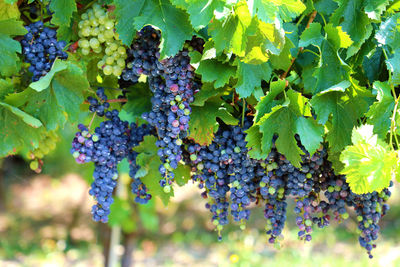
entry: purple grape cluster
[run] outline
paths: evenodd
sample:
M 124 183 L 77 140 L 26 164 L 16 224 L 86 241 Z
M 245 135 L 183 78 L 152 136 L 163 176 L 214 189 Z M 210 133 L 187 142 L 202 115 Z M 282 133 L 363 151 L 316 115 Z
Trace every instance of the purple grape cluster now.
M 56 31 L 52 29 L 45 27 L 44 26 L 42 21 L 38 21 L 27 26 L 25 26 L 28 32 L 24 37 L 24 38 L 21 42 L 23 49 L 23 54 L 25 55 L 26 61 L 31 64 L 28 69 L 33 75 L 32 81 L 37 81 L 43 76 L 47 74 L 50 70 L 54 62 L 57 57 L 64 60 L 68 58 L 68 54 L 62 50 L 66 47 L 66 42 L 62 41 L 57 41 Z
M 91 96 L 88 97 L 87 100 L 89 103 L 89 111 L 93 113 L 96 113 L 97 116 L 103 117 L 105 113 L 105 112 L 110 106 L 110 105 L 107 101 L 107 96 L 105 95 L 104 88 L 100 87 L 96 92 L 96 97 L 97 95 L 98 99 Z
M 123 158 L 127 157 L 130 149 L 129 128 L 128 122 L 122 121 L 119 117 L 119 113 L 116 109 L 112 111 L 98 107 L 103 107 L 107 100 L 105 93 L 103 88 L 99 88 L 96 93 L 98 97 L 103 104 L 99 104 L 99 100 L 92 98 L 87 98 L 90 105 L 90 110 L 100 116 L 105 116 L 106 120 L 101 122 L 99 126 L 94 129 L 94 134 L 90 134 L 88 128 L 80 124 L 78 127 L 79 131 L 73 141 L 71 152 L 76 159 L 78 163 L 93 162 L 95 166 L 93 174 L 94 179 L 89 192 L 98 202 L 92 208 L 92 214 L 95 221 L 107 222 L 110 211 L 110 207 L 113 202 L 113 191 L 117 184 L 116 180 L 118 177 L 117 165 Z
M 150 26 L 146 26 L 138 33 L 134 42 L 128 52 L 127 69 L 123 70 L 122 79 L 134 83 L 138 81 L 138 77 L 143 74 L 148 76 L 149 89 L 153 92 L 152 103 L 152 110 L 142 116 L 149 124 L 156 128 L 159 139 L 156 144 L 160 148 L 158 154 L 162 162 L 159 168 L 161 175 L 160 185 L 163 187 L 165 192 L 170 192 L 174 176 L 173 170 L 177 168 L 182 158 L 182 141 L 187 135 L 191 111 L 190 106 L 194 99 L 193 96 L 194 92 L 198 91 L 198 84 L 194 82 L 194 70 L 190 63 L 190 59 L 188 55 L 188 49 L 191 45 L 187 45 L 176 56 L 166 59 L 160 62 L 159 57 L 160 32 Z
M 215 135 L 213 142 L 207 146 L 200 146 L 197 144 L 189 144 L 187 148 L 188 153 L 184 156 L 190 160 L 196 175 L 192 178 L 196 181 L 200 182 L 199 187 L 205 189 L 203 196 L 210 199 L 206 206 L 213 214 L 212 221 L 219 233 L 219 240 L 221 237 L 220 232 L 228 222 L 228 212 L 229 208 L 234 221 L 239 222 L 242 228 L 245 228 L 245 223 L 249 218 L 251 212 L 247 208 L 251 203 L 256 201 L 256 193 L 257 185 L 255 182 L 257 161 L 250 159 L 247 152 L 244 130 L 250 126 L 250 123 L 246 121 L 244 128 L 238 126 L 234 127 L 230 126 L 223 130 L 219 130 Z M 230 197 L 228 198 L 228 192 L 230 192 Z

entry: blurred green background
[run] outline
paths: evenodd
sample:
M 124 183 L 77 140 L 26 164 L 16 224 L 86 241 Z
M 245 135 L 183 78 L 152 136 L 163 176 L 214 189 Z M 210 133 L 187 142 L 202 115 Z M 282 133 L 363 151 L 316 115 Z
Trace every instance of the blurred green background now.
M 199 190 L 192 183 L 182 188 L 176 188 L 175 197 L 167 208 L 157 199 L 153 199 L 148 205 L 140 206 L 133 204 L 129 189 L 129 177 L 122 173 L 118 196 L 114 204 L 109 226 L 91 221 L 90 211 L 93 201 L 88 193 L 93 165 L 76 165 L 69 151 L 74 129 L 66 128 L 61 135 L 57 149 L 44 158 L 45 164 L 41 174 L 36 174 L 29 169 L 29 164 L 19 157 L 10 157 L 0 161 L 0 266 L 106 266 L 115 259 L 118 266 L 283 266 L 400 266 L 400 185 L 396 183 L 392 190 L 393 195 L 389 201 L 391 208 L 380 224 L 382 229 L 377 248 L 373 251 L 374 257 L 371 261 L 364 250 L 359 246 L 354 215 L 347 221 L 339 225 L 335 223 L 324 229 L 315 229 L 312 241 L 307 243 L 297 240 L 297 232 L 293 214 L 293 201 L 288 207 L 288 218 L 280 248 L 269 245 L 264 230 L 263 207 L 253 207 L 251 219 L 244 231 L 240 230 L 238 226 L 232 225 L 223 230 L 223 240 L 219 243 L 210 220 L 210 213 L 204 208 L 205 201 L 201 198 Z M 126 166 L 122 165 L 121 171 L 125 172 Z

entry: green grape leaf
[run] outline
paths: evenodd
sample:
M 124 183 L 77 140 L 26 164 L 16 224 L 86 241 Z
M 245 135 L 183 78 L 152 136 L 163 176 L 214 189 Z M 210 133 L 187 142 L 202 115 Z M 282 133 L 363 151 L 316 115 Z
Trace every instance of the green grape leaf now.
M 252 11 L 252 16 L 257 15 L 263 22 L 268 23 L 274 23 L 277 18 L 284 21 L 291 21 L 302 13 L 306 8 L 306 7 L 301 1 L 297 0 L 276 1 L 272 0 L 255 0 L 252 6 L 251 13 Z
M 362 64 L 363 69 L 370 83 L 373 83 L 379 76 L 381 72 L 381 65 L 383 60 L 382 57 L 382 49 L 376 49 L 373 53 L 368 55 L 369 56 L 364 56 Z
M 272 71 L 271 67 L 269 63 L 263 63 L 259 65 L 253 65 L 244 63 L 239 61 L 236 75 L 238 79 L 236 86 L 236 91 L 239 95 L 240 98 L 246 98 L 250 96 L 254 93 L 256 89 L 261 89 L 261 81 L 263 80 L 267 81 L 270 79 Z
M 14 92 L 14 87 L 11 81 L 9 80 L 4 79 L 0 79 L 0 100 L 7 96 L 8 95 Z
M 281 19 L 287 22 L 287 21 L 291 21 L 302 13 L 306 8 L 302 1 L 298 0 L 286 0 L 282 1 L 279 1 L 279 12 L 278 12 Z M 271 2 L 273 2 L 270 4 L 274 4 L 277 2 L 272 0 Z
M 3 131 L 0 131 L 0 157 L 4 157 L 11 154 L 15 154 L 22 148 L 34 149 L 39 145 L 39 141 L 41 138 L 41 133 L 43 129 L 41 121 L 35 118 L 16 107 L 10 105 L 6 103 L 0 102 L 0 127 Z
M 365 3 L 365 11 L 369 18 L 375 20 L 380 20 L 381 18 L 381 14 L 386 10 L 386 6 L 389 4 L 389 0 L 366 0 Z
M 349 57 L 357 52 L 365 41 L 372 33 L 372 28 L 371 23 L 367 16 L 364 12 L 360 12 L 363 8 L 363 0 L 336 0 L 339 6 L 332 15 L 330 19 L 331 23 L 335 26 L 341 26 L 346 33 L 350 35 L 354 43 L 347 53 L 347 57 Z
M 306 91 L 311 91 L 312 94 L 316 94 L 330 89 L 339 87 L 344 89 L 350 86 L 349 77 L 350 67 L 344 63 L 341 59 L 338 54 L 338 48 L 335 48 L 331 42 L 324 40 L 321 46 L 321 55 L 318 67 L 314 70 L 313 76 L 315 77 L 316 81 L 312 90 L 306 89 L 305 87 Z
M 144 137 L 144 141 L 139 144 L 139 146 L 135 147 L 133 150 L 139 153 L 136 159 L 137 164 L 141 167 L 138 173 L 137 171 L 136 177 L 141 179 L 148 189 L 148 193 L 154 197 L 156 196 L 160 198 L 165 206 L 169 203 L 169 199 L 174 195 L 172 188 L 170 193 L 165 193 L 159 183 L 161 176 L 159 171 L 159 167 L 162 163 L 159 156 L 157 154 L 158 148 L 155 144 L 157 138 L 149 135 Z
M 160 45 L 160 50 L 161 58 L 163 58 L 176 55 L 182 47 L 184 42 L 191 39 L 193 30 L 189 22 L 187 13 L 171 4 L 169 0 L 147 0 L 141 8 L 138 16 L 134 18 L 133 22 L 136 29 L 139 30 L 146 25 L 150 24 L 158 28 L 162 31 L 162 41 Z M 139 5 L 136 5 L 138 8 L 143 0 L 138 0 L 134 2 L 139 1 Z
M 279 94 L 284 91 L 284 90 L 286 86 L 286 82 L 283 80 L 279 80 L 270 83 L 270 87 L 269 92 L 266 96 L 262 97 L 261 99 L 255 107 L 256 111 L 254 122 L 258 122 L 266 113 L 270 113 L 273 107 L 277 104 L 274 100 L 278 94 Z
M 400 47 L 400 13 L 396 13 L 380 24 L 379 29 L 375 35 L 375 37 L 378 42 L 379 43 L 383 45 L 388 45 L 394 50 L 395 50 Z
M 48 88 L 49 87 L 51 82 L 54 77 L 55 74 L 68 68 L 67 64 L 64 61 L 57 59 L 54 63 L 50 71 L 43 77 L 38 81 L 34 82 L 32 82 L 29 87 L 39 92 Z
M 117 23 L 115 27 L 116 27 L 116 32 L 118 33 L 121 40 L 125 45 L 130 46 L 133 40 L 136 30 L 133 24 L 132 18 L 137 17 L 143 6 L 146 1 L 144 0 L 133 1 L 129 0 L 115 0 L 115 11 L 114 11 Z
M 77 120 L 80 113 L 80 104 L 84 101 L 83 92 L 89 88 L 89 84 L 84 75 L 84 72 L 77 66 L 69 62 L 61 61 L 56 61 L 49 76 L 43 78 L 37 82 L 31 84 L 31 88 L 33 85 L 39 92 L 30 89 L 29 96 L 25 98 L 26 104 L 25 110 L 41 120 L 48 130 L 53 130 L 60 126 L 63 127 L 67 119 L 73 121 Z
M 275 142 L 275 145 L 278 151 L 282 154 L 296 167 L 300 167 L 301 157 L 303 153 L 301 149 L 297 146 L 297 142 L 295 138 L 296 118 L 295 114 L 288 108 L 290 101 L 286 101 L 284 104 L 273 107 L 270 113 L 264 115 L 257 124 L 259 128 L 262 135 L 261 143 L 263 152 L 268 154 L 271 150 L 272 146 L 272 140 L 275 133 L 278 137 Z
M 235 1 L 215 0 L 171 0 L 172 3 L 177 6 L 186 10 L 190 17 L 190 21 L 192 25 L 195 30 L 199 30 L 207 26 L 213 17 L 215 12 L 224 13 L 228 9 L 232 7 Z
M 337 9 L 338 5 L 334 0 L 321 0 L 314 3 L 314 6 L 318 13 L 320 13 L 324 15 L 330 15 Z
M 359 194 L 369 193 L 375 191 L 379 192 L 383 189 L 388 187 L 397 167 L 397 156 L 395 151 L 391 150 L 387 144 L 379 139 L 378 136 L 373 134 L 373 125 L 364 125 L 354 129 L 352 137 L 353 145 L 347 146 L 340 156 L 340 160 L 343 162 L 345 166 L 341 173 L 345 175 L 351 189 L 354 193 Z
M 247 145 L 246 145 L 249 149 L 248 153 L 251 158 L 257 159 L 262 160 L 260 159 L 265 159 L 268 155 L 268 153 L 264 152 L 261 145 L 262 133 L 261 133 L 258 125 L 254 125 L 244 132 L 246 132 L 246 136 L 245 140 L 247 141 Z
M 279 9 L 277 5 L 272 3 L 272 1 L 266 0 L 254 0 L 254 2 L 252 6 L 251 14 L 252 16 L 257 15 L 260 19 L 261 20 L 266 23 L 274 23 L 276 18 L 277 18 Z
M 221 87 L 228 83 L 230 78 L 235 76 L 236 71 L 236 67 L 232 66 L 228 63 L 223 63 L 215 59 L 205 60 L 201 61 L 198 67 L 195 72 L 198 74 L 202 75 L 202 81 L 207 82 L 214 82 L 215 89 Z
M 128 102 L 122 108 L 127 111 L 133 121 L 141 117 L 142 113 L 151 111 L 151 92 L 148 87 L 148 83 L 138 83 L 128 88 L 128 92 L 127 96 Z
M 16 53 L 21 53 L 21 46 L 19 42 L 14 40 L 7 35 L 2 33 L 0 33 L 0 74 L 4 76 L 10 76 L 15 73 L 19 70 L 19 59 Z
M 215 45 L 216 53 L 218 54 L 224 51 L 227 53 L 231 52 L 242 58 L 245 63 L 252 64 L 259 64 L 268 60 L 267 50 L 274 54 L 279 54 L 283 47 L 285 42 L 284 35 L 284 30 L 276 25 L 272 24 L 268 24 L 258 19 L 257 16 L 252 17 L 246 2 L 244 1 L 239 1 L 235 6 L 233 10 L 226 18 L 220 19 L 215 18 L 209 25 L 208 31 Z
M 312 44 L 320 47 L 323 39 L 321 32 L 322 27 L 320 23 L 319 23 L 314 22 L 309 25 L 309 28 L 305 29 L 301 35 L 300 37 L 299 44 L 300 47 L 305 47 Z
M 190 179 L 191 176 L 190 175 L 191 169 L 189 165 L 187 165 L 179 164 L 177 169 L 174 170 L 175 177 L 175 181 L 179 186 L 183 186 L 187 184 Z
M 350 37 L 346 32 L 344 32 L 341 26 L 337 26 L 335 27 L 331 24 L 327 24 L 324 28 L 327 35 L 327 39 L 333 44 L 335 48 L 347 48 L 353 44 L 353 42 Z
M 376 91 L 376 99 L 378 100 L 371 105 L 369 110 L 366 114 L 368 124 L 374 125 L 374 133 L 378 135 L 379 138 L 385 139 L 388 132 L 390 128 L 391 122 L 391 117 L 393 113 L 395 103 L 392 95 L 390 85 L 386 82 L 375 81 L 372 88 Z
M 70 21 L 72 17 L 72 14 L 77 11 L 77 8 L 75 0 L 51 0 L 49 6 L 49 8 L 53 13 L 51 22 L 56 25 L 61 25 L 70 26 Z
M 351 142 L 351 132 L 354 126 L 357 125 L 357 120 L 364 112 L 364 106 L 359 104 L 363 101 L 362 96 L 349 98 L 344 91 L 346 90 L 342 87 L 332 89 L 316 94 L 311 100 L 311 104 L 317 116 L 317 120 L 319 124 L 326 125 L 328 129 L 327 138 L 331 152 L 338 152 Z
M 222 102 L 220 98 L 218 96 L 210 98 L 203 106 L 192 106 L 192 112 L 191 117 L 189 125 L 189 133 L 188 137 L 192 139 L 197 143 L 201 145 L 210 145 L 214 137 L 214 133 L 218 130 L 218 124 L 215 118 L 220 118 L 227 124 L 231 125 L 235 125 L 239 122 L 229 112 L 227 108 L 225 103 Z
M 318 124 L 313 118 L 311 118 L 299 117 L 296 121 L 296 131 L 298 134 L 300 138 L 300 140 L 302 144 L 311 155 L 320 147 L 323 141 L 324 129 L 323 125 Z
M 290 50 L 295 47 L 290 39 L 286 38 L 285 44 L 282 50 L 279 55 L 271 55 L 270 58 L 271 65 L 272 65 L 274 69 L 276 69 L 287 70 L 291 64 L 292 58 L 292 54 L 291 56 Z
M 213 39 L 217 53 L 224 51 L 231 51 L 239 56 L 244 56 L 246 47 L 247 37 L 246 31 L 249 27 L 251 23 L 252 19 L 246 3 L 245 1 L 240 1 L 234 8 L 234 13 L 230 15 L 227 19 L 222 21 L 215 18 L 209 25 L 209 32 Z
M 25 35 L 27 32 L 23 25 L 23 21 L 19 20 L 17 20 L 14 18 L 9 18 L 11 19 L 1 20 L 0 21 L 0 34 L 3 34 L 11 36 Z
M 209 83 L 205 82 L 203 84 L 202 82 L 202 87 L 200 91 L 195 94 L 195 99 L 191 106 L 204 106 L 205 102 L 209 99 L 215 96 L 219 95 L 221 96 L 225 94 L 229 94 L 229 91 L 225 91 L 225 88 L 223 87 L 216 89 L 214 88 L 213 83 Z
M 299 167 L 303 152 L 297 144 L 294 134 L 299 134 L 305 148 L 312 154 L 320 147 L 322 140 L 323 126 L 318 124 L 311 116 L 311 110 L 306 97 L 291 89 L 287 91 L 285 103 L 273 101 L 277 94 L 284 90 L 285 86 L 285 81 L 278 81 L 271 85 L 270 93 L 261 100 L 256 107 L 257 113 L 255 119 L 255 123 L 247 132 L 248 136 L 246 138 L 250 156 L 259 159 L 268 155 L 271 150 L 273 136 L 278 135 L 275 144 L 277 150 L 281 153 L 295 166 Z
M 110 211 L 108 224 L 111 226 L 121 226 L 124 231 L 125 232 L 129 233 L 134 232 L 137 228 L 136 221 L 132 218 L 134 217 L 132 209 L 132 207 L 127 199 L 123 199 L 119 197 L 115 197 L 113 203 L 110 207 Z
M 386 65 L 389 71 L 392 72 L 392 78 L 391 82 L 395 85 L 396 85 L 400 84 L 400 48 L 397 48 L 389 59 L 385 61 L 386 63 Z
M 17 1 L 14 1 L 0 0 L 0 20 L 14 18 L 18 19 L 20 17 L 20 13 L 18 8 Z

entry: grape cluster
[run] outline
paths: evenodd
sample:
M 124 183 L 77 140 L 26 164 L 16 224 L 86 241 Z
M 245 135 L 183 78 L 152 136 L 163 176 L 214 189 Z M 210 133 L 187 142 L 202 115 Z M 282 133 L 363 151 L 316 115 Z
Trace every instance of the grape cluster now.
M 30 63 L 28 70 L 33 74 L 32 81 L 37 81 L 43 76 L 47 74 L 50 70 L 56 58 L 59 58 L 64 60 L 68 58 L 68 54 L 62 50 L 66 47 L 66 42 L 62 41 L 57 41 L 56 31 L 52 29 L 45 27 L 44 26 L 42 21 L 38 21 L 27 26 L 25 26 L 28 32 L 24 37 L 24 38 L 21 42 L 23 49 L 23 53 L 26 59 L 26 62 Z
M 42 161 L 43 157 L 49 153 L 56 148 L 56 143 L 59 139 L 58 135 L 57 135 L 56 131 L 50 131 L 42 134 L 37 148 L 33 150 L 28 152 L 27 158 L 31 159 L 30 166 L 31 169 L 36 172 L 39 173 L 41 172 L 43 163 Z
M 221 238 L 220 232 L 228 222 L 228 209 L 230 209 L 233 219 L 241 224 L 241 228 L 245 228 L 245 221 L 249 219 L 250 212 L 247 208 L 251 202 L 256 202 L 256 194 L 257 184 L 255 183 L 256 171 L 258 162 L 249 158 L 247 151 L 244 130 L 250 126 L 246 120 L 244 127 L 228 127 L 224 130 L 218 130 L 213 141 L 209 146 L 200 146 L 196 144 L 189 144 L 187 150 L 187 156 L 190 160 L 196 173 L 192 178 L 200 183 L 200 187 L 205 189 L 203 196 L 210 199 L 206 207 L 213 213 L 212 222 L 216 226 L 219 233 L 219 238 Z M 226 193 L 230 192 L 230 199 Z
M 92 214 L 95 221 L 107 222 L 110 210 L 110 206 L 113 202 L 112 194 L 117 183 L 116 180 L 118 176 L 117 165 L 122 159 L 128 156 L 129 150 L 129 125 L 127 121 L 122 121 L 119 117 L 119 113 L 116 109 L 111 111 L 104 108 L 107 99 L 103 88 L 99 88 L 96 93 L 100 101 L 94 101 L 92 97 L 87 100 L 90 104 L 89 110 L 96 113 L 100 117 L 104 116 L 106 120 L 101 122 L 99 126 L 94 130 L 94 134 L 90 133 L 88 128 L 81 124 L 78 127 L 79 131 L 76 135 L 72 143 L 71 153 L 76 159 L 77 163 L 94 162 L 95 166 L 93 175 L 94 179 L 89 192 L 98 202 L 92 208 Z
M 154 29 L 150 26 L 145 26 L 142 30 L 138 32 L 136 37 L 130 49 L 128 49 L 127 54 L 128 55 L 126 67 L 123 71 L 121 76 L 123 80 L 133 83 L 136 83 L 138 80 L 140 75 L 146 75 L 154 77 L 160 76 L 162 69 L 159 59 L 160 55 L 158 47 L 160 43 L 160 32 Z
M 102 58 L 97 65 L 99 69 L 102 69 L 105 75 L 111 75 L 120 76 L 125 66 L 125 60 L 127 57 L 126 50 L 119 38 L 118 34 L 115 31 L 115 20 L 110 18 L 105 10 L 98 4 L 94 4 L 93 7 L 81 15 L 81 20 L 78 25 L 79 30 L 78 34 L 81 39 L 78 42 L 78 46 L 80 47 L 80 51 L 84 56 L 88 55 L 91 51 L 97 54 L 103 54 Z
M 379 193 L 376 192 L 359 195 L 355 194 L 351 192 L 347 201 L 348 205 L 353 207 L 355 209 L 357 216 L 359 235 L 359 241 L 360 245 L 366 249 L 369 256 L 371 259 L 373 257 L 371 253 L 372 249 L 376 247 L 375 241 L 378 237 L 379 232 L 380 228 L 378 224 L 382 216 L 384 216 L 388 210 L 389 206 L 383 203 L 390 197 L 391 193 L 388 189 L 385 189 Z M 391 181 L 389 187 L 394 186 Z
M 137 82 L 140 75 L 147 75 L 150 90 L 153 92 L 152 103 L 152 110 L 142 116 L 149 124 L 156 128 L 159 139 L 156 144 L 159 148 L 158 155 L 160 156 L 162 163 L 159 168 L 162 177 L 160 184 L 166 193 L 171 190 L 171 184 L 174 179 L 174 175 L 173 170 L 177 168 L 178 164 L 182 158 L 182 141 L 187 135 L 191 111 L 190 104 L 194 100 L 193 95 L 198 89 L 198 84 L 194 82 L 194 70 L 190 63 L 190 59 L 188 55 L 188 45 L 174 57 L 159 61 L 160 54 L 158 47 L 160 43 L 160 32 L 150 26 L 146 26 L 138 33 L 134 42 L 128 51 L 129 59 L 128 57 L 127 67 L 123 72 L 122 79 L 133 83 Z
M 285 192 L 285 183 L 282 173 L 274 171 L 278 169 L 278 165 L 275 161 L 277 152 L 273 150 L 265 161 L 263 161 L 257 166 L 256 173 L 259 178 L 260 176 L 259 191 L 261 196 L 265 203 L 264 212 L 264 216 L 267 221 L 265 228 L 266 234 L 269 235 L 269 243 L 275 243 L 280 237 L 286 221 L 286 208 L 287 206 Z
M 360 236 L 359 241 L 371 257 L 371 251 L 375 246 L 374 242 L 378 236 L 379 228 L 378 223 L 380 219 L 388 210 L 388 205 L 383 203 L 390 197 L 390 191 L 386 188 L 380 193 L 375 193 L 360 195 L 352 193 L 345 177 L 335 175 L 331 164 L 327 159 L 326 150 L 322 147 L 312 155 L 308 154 L 298 141 L 304 153 L 300 168 L 295 167 L 281 154 L 277 150 L 274 145 L 266 160 L 253 160 L 249 158 L 245 140 L 246 134 L 244 130 L 249 126 L 245 124 L 244 128 L 228 126 L 224 126 L 218 130 L 212 143 L 207 146 L 201 146 L 190 141 L 185 140 L 184 162 L 192 167 L 192 179 L 199 183 L 199 187 L 206 190 L 201 195 L 209 200 L 206 206 L 213 214 L 212 221 L 218 230 L 220 239 L 220 233 L 224 225 L 228 224 L 228 216 L 229 210 L 234 221 L 238 222 L 244 229 L 244 222 L 248 219 L 250 212 L 247 208 L 251 202 L 264 203 L 264 216 L 267 221 L 265 228 L 270 243 L 276 243 L 283 238 L 282 233 L 286 220 L 287 204 L 287 197 L 295 198 L 295 205 L 296 223 L 299 228 L 298 235 L 299 239 L 310 242 L 314 224 L 321 228 L 328 226 L 332 216 L 338 223 L 350 217 L 347 208 L 354 208 L 358 216 Z

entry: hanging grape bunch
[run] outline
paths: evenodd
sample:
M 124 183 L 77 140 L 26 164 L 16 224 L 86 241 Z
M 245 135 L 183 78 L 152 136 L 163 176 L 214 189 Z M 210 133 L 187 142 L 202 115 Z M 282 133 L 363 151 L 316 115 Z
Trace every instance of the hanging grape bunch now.
M 28 31 L 21 42 L 26 60 L 27 63 L 30 63 L 28 70 L 33 74 L 32 79 L 33 82 L 37 81 L 49 72 L 56 58 L 59 58 L 65 60 L 68 58 L 68 54 L 63 50 L 66 45 L 66 41 L 57 41 L 57 34 L 55 30 L 44 26 L 43 21 L 38 21 L 25 27 Z
M 125 60 L 127 57 L 126 50 L 115 31 L 115 20 L 109 17 L 109 13 L 98 4 L 94 4 L 93 7 L 81 15 L 81 20 L 78 24 L 79 31 L 78 34 L 80 38 L 78 42 L 79 50 L 84 57 L 92 53 L 99 54 L 103 58 L 97 62 L 98 68 L 102 70 L 105 75 L 109 75 L 120 76 L 125 66 Z

